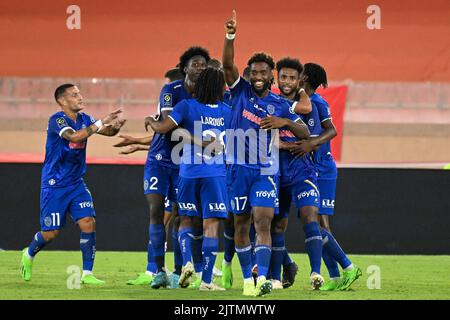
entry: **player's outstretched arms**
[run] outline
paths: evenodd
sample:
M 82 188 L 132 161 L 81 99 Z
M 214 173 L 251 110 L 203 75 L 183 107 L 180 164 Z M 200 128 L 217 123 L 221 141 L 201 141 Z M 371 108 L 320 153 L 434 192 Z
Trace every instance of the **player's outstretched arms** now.
M 132 145 L 127 149 L 123 150 L 118 153 L 121 154 L 125 155 L 133 153 L 139 151 L 148 151 L 150 148 L 150 146 L 136 145 Z
M 122 147 L 132 145 L 137 145 L 148 146 L 150 145 L 153 138 L 153 136 L 142 137 L 140 138 L 127 135 L 119 135 L 118 137 L 122 139 L 121 141 L 113 145 L 115 147 Z
M 109 114 L 102 120 L 98 120 L 93 124 L 83 129 L 77 131 L 73 130 L 66 130 L 62 135 L 63 138 L 73 143 L 77 143 L 81 142 L 85 140 L 92 135 L 102 129 L 103 126 L 108 125 L 114 120 L 118 118 L 119 114 L 124 111 L 121 109 L 117 109 Z
M 112 124 L 103 126 L 97 133 L 102 135 L 109 136 L 114 136 L 118 133 L 125 123 L 126 121 L 126 119 L 117 119 L 113 121 Z
M 150 126 L 152 130 L 156 133 L 165 134 L 171 131 L 177 127 L 177 123 L 175 123 L 173 119 L 169 117 L 166 118 L 161 121 L 159 121 L 153 117 L 147 117 L 145 120 L 145 128 L 147 132 L 148 130 L 148 126 Z
M 237 24 L 236 12 L 237 11 L 233 10 L 231 19 L 228 20 L 225 24 L 225 28 L 226 34 L 223 51 L 222 61 L 225 77 L 226 83 L 230 86 L 236 82 L 239 77 L 239 73 L 238 69 L 234 63 L 234 39 L 236 34 Z
M 312 110 L 312 105 L 310 100 L 308 96 L 303 88 L 300 88 L 298 92 L 299 96 L 299 99 L 296 104 L 294 108 L 294 112 L 298 114 L 309 114 Z

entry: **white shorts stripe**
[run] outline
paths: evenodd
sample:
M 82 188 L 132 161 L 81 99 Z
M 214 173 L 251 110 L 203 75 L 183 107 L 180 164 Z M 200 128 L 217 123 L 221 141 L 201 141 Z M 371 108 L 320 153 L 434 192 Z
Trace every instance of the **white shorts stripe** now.
M 307 243 L 314 240 L 318 240 L 322 241 L 322 237 L 320 236 L 316 236 L 308 238 L 305 240 L 305 243 Z

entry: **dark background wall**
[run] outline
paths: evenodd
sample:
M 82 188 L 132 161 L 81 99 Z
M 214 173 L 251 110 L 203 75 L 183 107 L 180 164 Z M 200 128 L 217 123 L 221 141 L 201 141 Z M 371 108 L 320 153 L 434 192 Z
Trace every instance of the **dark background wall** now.
M 349 253 L 370 254 L 450 254 L 450 171 L 439 170 L 385 169 L 358 169 L 344 168 L 339 170 L 339 174 L 335 215 L 331 220 L 332 229 L 342 247 Z M 148 220 L 147 205 L 142 192 L 142 181 L 143 167 L 127 165 L 96 165 L 90 164 L 85 179 L 93 196 L 97 215 L 97 249 L 105 251 L 145 251 L 148 238 Z M 0 187 L 2 191 L 0 195 L 0 248 L 7 250 L 18 250 L 28 245 L 33 235 L 39 228 L 39 200 L 41 164 L 0 164 Z M 69 217 L 65 229 L 59 238 L 49 246 L 47 250 L 77 250 L 79 246 L 79 231 Z M 287 241 L 288 249 L 293 252 L 304 252 L 304 238 L 300 222 L 295 213 L 291 212 Z

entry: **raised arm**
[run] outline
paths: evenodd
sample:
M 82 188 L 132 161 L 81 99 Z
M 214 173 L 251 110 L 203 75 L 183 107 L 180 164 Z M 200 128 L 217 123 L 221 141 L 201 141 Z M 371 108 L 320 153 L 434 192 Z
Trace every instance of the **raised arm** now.
M 225 77 L 226 83 L 230 86 L 236 82 L 239 77 L 239 73 L 238 69 L 234 63 L 234 37 L 235 39 L 237 25 L 236 12 L 234 9 L 230 20 L 225 23 L 225 27 L 226 35 L 224 44 L 222 60 Z

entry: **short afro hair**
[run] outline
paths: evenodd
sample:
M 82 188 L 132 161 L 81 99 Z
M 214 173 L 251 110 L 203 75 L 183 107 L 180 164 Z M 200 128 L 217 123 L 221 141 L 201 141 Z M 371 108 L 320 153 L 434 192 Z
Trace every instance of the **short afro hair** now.
M 205 48 L 198 46 L 193 46 L 188 49 L 180 56 L 178 65 L 181 73 L 182 73 L 184 77 L 186 74 L 184 70 L 184 69 L 187 65 L 190 59 L 191 59 L 196 56 L 201 56 L 205 58 L 206 62 L 209 62 L 210 58 L 209 52 Z
M 66 91 L 69 88 L 76 87 L 74 86 L 76 85 L 67 83 L 68 84 L 65 84 L 58 86 L 54 93 L 54 97 L 56 102 L 59 104 L 58 100 Z
M 272 70 L 275 68 L 275 64 L 273 58 L 269 55 L 266 53 L 262 52 L 258 52 L 258 53 L 253 54 L 248 61 L 247 64 L 249 67 L 254 63 L 259 62 L 263 62 L 267 63 Z
M 300 75 L 304 69 L 303 66 L 299 60 L 295 58 L 287 57 L 285 57 L 281 59 L 276 63 L 276 67 L 278 74 L 280 71 L 280 70 L 284 68 L 288 68 L 296 70 L 299 74 Z

